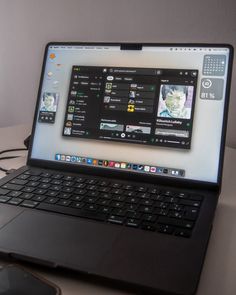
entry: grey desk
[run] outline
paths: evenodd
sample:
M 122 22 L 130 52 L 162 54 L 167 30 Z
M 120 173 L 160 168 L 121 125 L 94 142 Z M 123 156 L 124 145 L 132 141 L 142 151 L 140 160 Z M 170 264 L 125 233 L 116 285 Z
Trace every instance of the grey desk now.
M 197 295 L 232 295 L 236 294 L 236 149 L 227 147 L 225 156 L 224 173 L 222 191 L 218 206 L 216 213 L 213 229 L 205 261 Z M 80 275 L 42 268 L 35 266 L 29 266 L 32 270 L 55 283 L 61 288 L 63 295 L 94 294 L 110 295 L 127 294 L 118 290 L 91 283 L 80 278 Z M 20 125 L 6 128 L 0 128 L 0 150 L 11 148 L 23 147 L 22 140 L 30 134 L 30 126 Z M 0 166 L 8 169 L 13 168 L 17 168 L 25 164 L 26 160 L 26 152 L 20 152 L 21 158 L 14 160 L 1 161 Z M 0 173 L 0 177 L 4 177 L 4 173 Z M 6 263 L 6 261 L 0 261 L 0 263 Z

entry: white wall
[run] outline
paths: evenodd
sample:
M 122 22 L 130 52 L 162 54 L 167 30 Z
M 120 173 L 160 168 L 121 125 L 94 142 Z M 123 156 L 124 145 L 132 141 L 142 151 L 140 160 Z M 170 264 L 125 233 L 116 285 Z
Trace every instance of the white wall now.
M 151 42 L 209 42 L 230 43 L 236 47 L 236 0 L 207 0 L 203 1 L 189 0 L 78 0 L 0 0 L 0 127 L 14 124 L 32 122 L 34 108 L 45 44 L 50 41 L 108 41 Z M 236 106 L 236 67 L 234 69 L 227 140 L 228 145 L 236 146 L 236 133 L 234 129 L 236 122 L 235 114 Z

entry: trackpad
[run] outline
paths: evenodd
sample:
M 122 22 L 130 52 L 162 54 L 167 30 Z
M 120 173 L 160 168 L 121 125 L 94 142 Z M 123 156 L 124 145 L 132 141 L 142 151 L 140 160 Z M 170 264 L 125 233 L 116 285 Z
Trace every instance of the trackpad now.
M 15 253 L 21 255 L 40 259 L 44 261 L 48 261 L 55 265 L 63 266 L 87 272 L 94 271 L 113 244 L 121 231 L 121 227 L 107 225 L 107 224 L 82 219 L 35 211 L 26 210 L 12 221 L 6 226 L 0 230 L 0 251 L 7 253 Z

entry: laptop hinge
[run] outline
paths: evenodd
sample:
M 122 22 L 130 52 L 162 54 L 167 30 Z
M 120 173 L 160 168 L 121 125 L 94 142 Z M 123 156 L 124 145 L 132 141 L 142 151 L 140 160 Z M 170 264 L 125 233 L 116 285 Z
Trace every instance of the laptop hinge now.
M 142 44 L 128 43 L 130 44 L 121 44 L 120 49 L 123 50 L 142 50 Z

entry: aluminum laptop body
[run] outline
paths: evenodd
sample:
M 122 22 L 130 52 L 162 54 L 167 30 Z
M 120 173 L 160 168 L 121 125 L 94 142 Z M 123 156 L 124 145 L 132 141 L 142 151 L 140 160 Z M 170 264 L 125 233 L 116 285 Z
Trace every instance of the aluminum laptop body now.
M 225 44 L 118 44 L 96 43 L 50 43 L 46 47 L 35 113 L 27 165 L 0 180 L 0 250 L 2 255 L 56 268 L 72 269 L 92 277 L 113 282 L 115 286 L 124 286 L 136 292 L 162 294 L 195 294 L 204 260 L 221 186 L 228 106 L 233 54 L 233 47 Z

